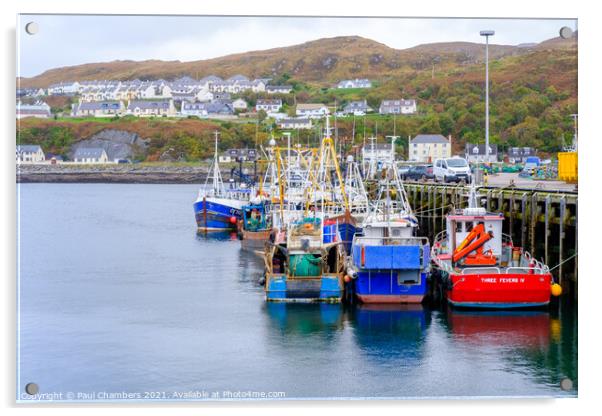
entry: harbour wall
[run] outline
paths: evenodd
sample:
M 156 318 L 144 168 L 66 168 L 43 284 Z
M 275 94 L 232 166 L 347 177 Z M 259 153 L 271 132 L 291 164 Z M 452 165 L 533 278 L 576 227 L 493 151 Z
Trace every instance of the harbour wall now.
M 523 247 L 537 259 L 541 260 L 550 267 L 557 281 L 562 285 L 565 292 L 576 299 L 578 284 L 578 192 L 557 191 L 533 189 L 505 188 L 486 186 L 478 188 L 482 204 L 488 211 L 503 213 L 505 218 L 503 233 L 510 235 L 515 245 Z M 467 204 L 468 187 L 464 186 L 428 183 L 422 184 L 405 183 L 404 186 L 410 202 L 418 218 L 422 233 L 431 239 L 445 228 L 445 216 L 452 208 L 464 208 Z

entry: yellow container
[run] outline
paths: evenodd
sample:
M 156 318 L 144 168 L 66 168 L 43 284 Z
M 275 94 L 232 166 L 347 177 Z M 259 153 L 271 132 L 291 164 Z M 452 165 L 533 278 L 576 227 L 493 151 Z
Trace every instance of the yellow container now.
M 568 182 L 578 182 L 578 152 L 558 152 L 558 178 L 563 181 Z

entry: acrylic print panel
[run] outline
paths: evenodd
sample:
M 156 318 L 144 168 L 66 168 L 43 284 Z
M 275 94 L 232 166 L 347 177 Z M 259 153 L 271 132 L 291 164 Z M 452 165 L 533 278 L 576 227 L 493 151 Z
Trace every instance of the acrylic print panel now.
M 42 15 L 18 16 L 17 140 L 18 223 L 18 402 L 188 401 L 192 400 L 495 397 L 573 397 L 577 395 L 577 133 L 577 21 L 569 19 L 469 19 Z

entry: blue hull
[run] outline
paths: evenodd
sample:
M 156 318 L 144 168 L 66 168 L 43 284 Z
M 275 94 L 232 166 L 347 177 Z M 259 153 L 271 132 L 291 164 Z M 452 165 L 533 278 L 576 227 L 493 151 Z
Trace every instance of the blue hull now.
M 243 217 L 240 209 L 209 201 L 201 200 L 193 204 L 193 207 L 198 228 L 206 230 L 235 230 L 237 226 L 236 222 Z M 237 220 L 233 223 L 231 220 L 232 216 Z
M 364 303 L 421 303 L 427 292 L 427 283 L 428 273 L 422 272 L 418 283 L 414 284 L 399 284 L 397 271 L 360 271 L 357 276 L 354 282 L 354 291 L 356 296 Z
M 353 245 L 352 260 L 358 272 L 353 282 L 354 293 L 359 300 L 365 303 L 421 303 L 427 293 L 427 282 L 430 258 L 430 248 L 428 244 L 424 245 L 359 245 Z
M 361 229 L 350 223 L 343 222 L 338 224 L 338 231 L 347 254 L 351 253 L 351 248 L 353 239 L 355 235 Z
M 342 298 L 344 289 L 337 276 L 323 276 L 319 278 L 303 278 L 289 279 L 284 275 L 272 277 L 268 283 L 266 290 L 266 301 L 285 302 L 340 302 Z

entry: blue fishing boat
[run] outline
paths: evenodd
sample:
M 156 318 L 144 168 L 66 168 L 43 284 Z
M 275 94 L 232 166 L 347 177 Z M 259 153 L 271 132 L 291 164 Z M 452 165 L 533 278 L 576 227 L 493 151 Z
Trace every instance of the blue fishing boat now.
M 242 206 L 248 203 L 252 190 L 248 188 L 231 187 L 227 190 L 223 183 L 220 170 L 218 158 L 218 133 L 216 130 L 215 135 L 215 153 L 213 162 L 209 172 L 205 186 L 199 192 L 197 199 L 193 204 L 193 208 L 197 225 L 199 231 L 207 231 L 236 230 L 238 221 L 242 216 Z
M 430 246 L 427 238 L 415 236 L 419 224 L 413 214 L 397 172 L 393 169 L 387 173 L 387 179 L 379 185 L 379 197 L 362 223 L 362 231 L 354 237 L 352 245 L 352 254 L 349 262 L 348 273 L 352 280 L 352 289 L 356 297 L 363 303 L 421 303 L 427 292 L 427 279 L 429 275 Z M 392 171 L 393 181 L 388 180 Z

